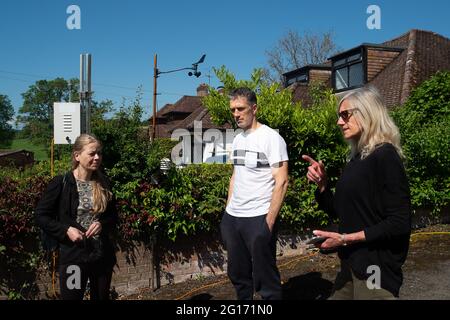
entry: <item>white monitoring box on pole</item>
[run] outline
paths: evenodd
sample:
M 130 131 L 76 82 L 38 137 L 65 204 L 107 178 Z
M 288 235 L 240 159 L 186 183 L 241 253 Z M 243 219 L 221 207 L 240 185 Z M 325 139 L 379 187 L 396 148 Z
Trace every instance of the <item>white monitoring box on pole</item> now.
M 75 140 L 80 134 L 81 129 L 80 120 L 80 103 L 76 103 L 54 102 L 54 144 L 73 144 Z

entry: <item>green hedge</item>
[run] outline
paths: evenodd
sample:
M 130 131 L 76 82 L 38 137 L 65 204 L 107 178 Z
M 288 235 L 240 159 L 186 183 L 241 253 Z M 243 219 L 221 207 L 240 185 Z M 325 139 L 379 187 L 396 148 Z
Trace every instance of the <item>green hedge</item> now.
M 401 133 L 403 149 L 406 157 L 406 167 L 411 187 L 412 203 L 414 208 L 423 207 L 429 208 L 435 214 L 439 214 L 441 208 L 448 204 L 450 199 L 450 72 L 439 72 L 430 79 L 424 82 L 412 92 L 406 103 L 392 112 L 393 117 L 398 125 Z

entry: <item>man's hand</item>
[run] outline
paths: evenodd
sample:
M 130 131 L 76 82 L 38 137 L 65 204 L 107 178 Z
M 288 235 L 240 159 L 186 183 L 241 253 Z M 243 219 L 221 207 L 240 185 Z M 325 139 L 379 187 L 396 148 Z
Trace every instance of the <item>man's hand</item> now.
M 276 216 L 268 214 L 266 216 L 266 223 L 270 231 L 271 232 L 272 232 L 273 228 L 274 225 L 276 220 Z

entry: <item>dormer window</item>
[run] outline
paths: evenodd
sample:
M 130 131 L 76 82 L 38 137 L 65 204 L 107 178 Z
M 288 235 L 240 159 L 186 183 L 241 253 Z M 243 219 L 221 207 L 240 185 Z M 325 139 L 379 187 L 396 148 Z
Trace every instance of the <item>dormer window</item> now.
M 307 73 L 303 73 L 303 74 L 294 75 L 290 77 L 286 77 L 286 86 L 288 86 L 294 83 L 298 82 L 303 83 L 307 83 L 308 81 L 308 77 Z
M 301 68 L 290 71 L 283 74 L 284 82 L 284 86 L 288 87 L 295 83 L 301 84 L 303 85 L 307 85 L 312 82 L 329 82 L 331 75 L 331 66 L 328 62 L 327 64 L 315 65 L 308 65 Z
M 337 56 L 335 56 L 332 62 L 333 83 L 335 91 L 341 91 L 357 87 L 364 85 L 365 81 L 365 77 L 364 73 L 362 47 L 357 50 L 353 51 Z

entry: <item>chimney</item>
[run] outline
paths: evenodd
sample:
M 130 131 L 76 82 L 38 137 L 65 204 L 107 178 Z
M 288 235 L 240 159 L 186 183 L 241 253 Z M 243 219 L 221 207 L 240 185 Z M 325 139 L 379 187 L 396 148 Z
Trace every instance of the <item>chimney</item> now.
M 202 96 L 207 96 L 209 92 L 208 87 L 208 85 L 203 83 L 204 84 L 200 84 L 197 89 L 197 96 L 204 97 Z

